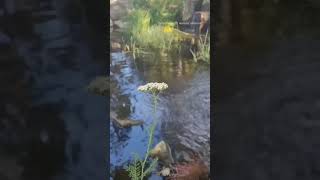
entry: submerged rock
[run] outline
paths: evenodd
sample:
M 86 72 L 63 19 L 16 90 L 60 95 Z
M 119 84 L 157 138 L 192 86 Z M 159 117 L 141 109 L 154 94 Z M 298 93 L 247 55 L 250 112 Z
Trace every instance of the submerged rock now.
M 165 166 L 170 166 L 174 161 L 172 155 L 170 146 L 165 142 L 164 141 L 160 141 L 150 152 L 150 157 L 155 158 L 157 157 L 161 163 L 162 162 L 164 165 Z
M 114 51 L 121 51 L 121 44 L 117 42 L 111 42 L 111 50 Z
M 117 117 L 116 113 L 111 111 L 110 114 L 111 119 L 119 126 L 123 128 L 128 128 L 132 126 L 144 125 L 142 124 L 145 123 L 141 120 L 133 120 L 126 118 L 121 119 Z
M 98 95 L 105 96 L 109 96 L 109 78 L 104 76 L 99 76 L 101 77 L 95 77 L 97 78 L 90 82 L 91 83 L 87 86 L 87 90 L 92 93 Z

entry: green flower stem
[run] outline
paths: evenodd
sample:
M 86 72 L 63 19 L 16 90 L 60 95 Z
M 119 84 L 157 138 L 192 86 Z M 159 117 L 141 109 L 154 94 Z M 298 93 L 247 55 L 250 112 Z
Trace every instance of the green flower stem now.
M 142 164 L 141 175 L 141 180 L 143 180 L 144 174 L 144 170 L 145 164 L 147 161 L 149 154 L 150 148 L 153 142 L 153 136 L 155 128 L 157 123 L 156 119 L 156 115 L 157 101 L 158 97 L 156 93 L 154 92 L 152 93 L 153 97 L 153 119 L 154 119 L 151 125 L 150 130 L 148 143 L 147 150 L 144 160 Z

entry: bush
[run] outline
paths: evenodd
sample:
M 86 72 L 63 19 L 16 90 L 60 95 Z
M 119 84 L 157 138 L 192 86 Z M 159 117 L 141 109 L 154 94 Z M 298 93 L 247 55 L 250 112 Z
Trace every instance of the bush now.
M 138 51 L 134 49 L 138 49 L 142 51 L 147 51 L 143 49 L 152 50 L 169 51 L 177 49 L 180 47 L 178 43 L 179 37 L 174 32 L 174 23 L 165 23 L 162 25 L 150 25 L 151 17 L 150 12 L 142 9 L 136 9 L 138 10 L 133 10 L 130 14 L 127 19 L 128 23 L 128 31 L 125 32 L 126 42 L 130 42 L 130 49 L 136 52 Z
M 152 25 L 157 24 L 163 22 L 176 21 L 180 16 L 182 10 L 183 4 L 183 0 L 133 0 L 133 5 L 134 9 L 139 9 L 148 10 L 150 13 L 151 21 L 150 21 Z

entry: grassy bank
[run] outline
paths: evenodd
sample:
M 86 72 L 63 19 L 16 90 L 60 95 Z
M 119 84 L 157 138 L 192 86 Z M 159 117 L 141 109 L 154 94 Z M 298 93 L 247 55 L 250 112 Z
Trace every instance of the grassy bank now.
M 179 31 L 176 22 L 180 22 L 184 0 L 133 0 L 133 8 L 125 19 L 127 23 L 127 29 L 123 32 L 124 42 L 126 45 L 126 50 L 132 52 L 134 56 L 138 56 L 141 54 L 153 52 L 162 52 L 162 54 L 171 53 L 179 53 L 184 42 L 191 42 L 192 37 L 187 36 Z M 201 38 L 196 52 L 191 51 L 195 60 L 203 60 L 209 63 L 209 48 L 210 50 L 209 34 L 207 34 L 204 40 Z

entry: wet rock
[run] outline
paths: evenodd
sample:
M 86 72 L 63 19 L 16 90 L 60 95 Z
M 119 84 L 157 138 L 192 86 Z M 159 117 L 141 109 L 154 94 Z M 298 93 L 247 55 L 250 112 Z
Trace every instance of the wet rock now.
M 143 125 L 144 121 L 140 120 L 134 120 L 126 118 L 121 119 L 117 117 L 116 113 L 112 111 L 111 110 L 110 115 L 111 119 L 119 126 L 122 128 L 128 128 L 134 126 Z
M 87 87 L 87 90 L 92 93 L 98 95 L 105 96 L 109 96 L 109 78 L 104 76 L 99 76 L 101 77 L 97 77 L 93 80 L 90 83 Z
M 121 20 L 116 20 L 118 21 L 113 21 L 113 27 L 115 28 L 116 27 L 120 29 L 123 29 L 127 27 L 127 23 Z
M 142 125 L 144 122 L 142 120 L 138 120 L 124 119 L 114 119 L 117 124 L 121 127 L 124 128 L 128 128 L 134 126 Z
M 117 42 L 111 42 L 111 50 L 114 51 L 120 51 L 121 49 L 121 44 Z
M 150 157 L 155 158 L 157 157 L 158 158 L 160 162 L 162 162 L 164 166 L 169 166 L 173 163 L 174 163 L 173 157 L 172 157 L 170 145 L 163 141 L 160 141 L 150 152 Z
M 110 4 L 110 18 L 112 21 L 116 21 L 122 19 L 128 14 L 130 6 L 130 4 L 128 0 L 117 0 L 115 1 L 111 1 Z

